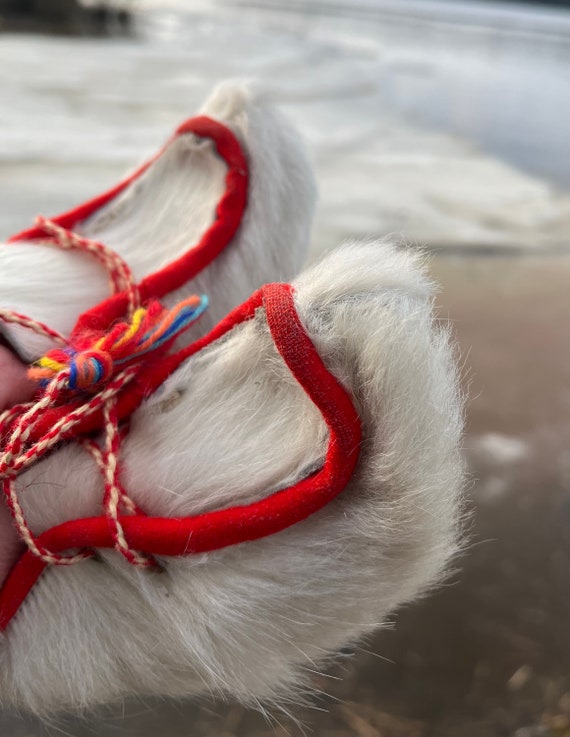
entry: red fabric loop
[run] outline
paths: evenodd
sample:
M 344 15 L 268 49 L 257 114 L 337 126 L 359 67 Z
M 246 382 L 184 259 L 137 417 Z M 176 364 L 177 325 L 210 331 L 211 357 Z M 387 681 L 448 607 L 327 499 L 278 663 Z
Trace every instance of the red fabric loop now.
M 110 202 L 139 177 L 161 156 L 169 145 L 180 135 L 191 134 L 212 140 L 218 154 L 227 165 L 224 194 L 216 207 L 215 219 L 198 243 L 181 256 L 162 269 L 144 278 L 139 285 L 140 299 L 145 302 L 153 298 L 158 299 L 181 287 L 212 262 L 232 240 L 240 224 L 246 207 L 249 175 L 248 163 L 239 141 L 229 128 L 205 115 L 186 120 L 158 153 L 112 189 L 73 209 L 51 219 L 55 224 L 70 230 Z M 87 330 L 106 330 L 110 324 L 124 315 L 127 307 L 126 294 L 122 293 L 107 299 L 82 315 L 75 328 L 76 332 L 83 333 Z M 13 236 L 7 243 L 45 239 L 45 231 L 40 227 L 32 227 Z

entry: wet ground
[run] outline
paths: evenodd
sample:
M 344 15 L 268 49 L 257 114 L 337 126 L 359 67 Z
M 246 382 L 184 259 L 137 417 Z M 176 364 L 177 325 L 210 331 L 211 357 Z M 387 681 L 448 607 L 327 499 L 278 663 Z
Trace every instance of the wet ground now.
M 346 236 L 393 231 L 428 244 L 433 252 L 431 271 L 442 287 L 438 300 L 441 319 L 450 320 L 459 343 L 468 403 L 465 451 L 471 477 L 468 494 L 470 544 L 445 588 L 395 614 L 393 624 L 354 652 L 345 652 L 327 674 L 313 678 L 320 695 L 309 707 L 293 707 L 294 720 L 278 712 L 264 716 L 231 704 L 129 704 L 125 709 L 44 727 L 10 715 L 0 722 L 0 735 L 10 737 L 57 735 L 117 737 L 252 737 L 312 734 L 321 737 L 570 737 L 570 225 L 568 192 L 547 177 L 535 178 L 477 151 L 472 144 L 423 127 L 391 110 L 379 113 L 382 100 L 365 82 L 380 69 L 368 46 L 320 39 L 311 14 L 300 31 L 265 27 L 256 14 L 256 25 L 231 26 L 239 71 L 247 65 L 240 45 L 256 49 L 251 65 L 269 78 L 279 68 L 312 67 L 312 75 L 279 94 L 309 141 L 323 195 L 315 229 L 315 254 Z M 193 64 L 182 73 L 179 56 L 157 40 L 147 48 L 113 42 L 131 84 L 111 77 L 107 50 L 92 45 L 83 56 L 77 46 L 74 71 L 68 72 L 69 41 L 50 46 L 51 68 L 37 84 L 33 66 L 51 43 L 45 40 L 23 52 L 22 41 L 12 39 L 0 51 L 4 70 L 13 63 L 8 92 L 18 105 L 3 116 L 0 183 L 6 183 L 0 226 L 4 234 L 25 224 L 36 210 L 51 213 L 109 183 L 132 159 L 153 148 L 213 81 L 214 73 L 196 71 L 212 44 L 223 43 L 224 23 L 203 18 L 193 25 Z M 42 137 L 21 126 L 43 107 Z M 161 19 L 161 33 L 170 39 L 177 22 Z M 187 99 L 179 101 L 183 83 L 189 88 Z

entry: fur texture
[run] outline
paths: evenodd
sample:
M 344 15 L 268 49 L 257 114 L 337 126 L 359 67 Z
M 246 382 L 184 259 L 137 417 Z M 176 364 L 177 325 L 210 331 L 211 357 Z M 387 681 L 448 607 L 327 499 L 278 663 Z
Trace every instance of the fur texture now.
M 49 570 L 39 581 L 0 643 L 0 693 L 2 701 L 43 713 L 63 708 L 81 708 L 134 695 L 161 694 L 178 697 L 209 691 L 252 703 L 258 700 L 280 700 L 297 689 L 305 671 L 345 644 L 375 629 L 396 606 L 413 598 L 437 581 L 457 546 L 459 506 L 463 476 L 459 448 L 462 426 L 461 405 L 449 337 L 432 315 L 432 287 L 417 256 L 381 242 L 345 246 L 296 279 L 296 302 L 300 318 L 327 365 L 352 394 L 363 423 L 364 441 L 357 472 L 349 486 L 335 502 L 297 526 L 262 540 L 195 557 L 165 560 L 164 574 L 134 570 L 112 551 L 68 569 Z M 135 414 L 125 449 L 125 484 L 135 501 L 152 514 L 185 515 L 261 498 L 321 465 L 328 435 L 320 416 L 279 357 L 260 309 L 254 318 L 185 363 Z M 98 512 L 101 498 L 100 478 L 90 458 L 78 447 L 64 447 L 24 475 L 20 481 L 25 508 L 35 532 L 67 519 Z

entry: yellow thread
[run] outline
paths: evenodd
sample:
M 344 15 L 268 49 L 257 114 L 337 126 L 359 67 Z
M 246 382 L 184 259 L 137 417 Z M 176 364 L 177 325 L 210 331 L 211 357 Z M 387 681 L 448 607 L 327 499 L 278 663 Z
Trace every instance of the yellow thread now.
M 118 348 L 133 337 L 136 333 L 139 328 L 142 321 L 147 311 L 145 308 L 141 307 L 135 311 L 132 320 L 131 325 L 129 328 L 121 338 L 113 347 Z
M 58 372 L 66 368 L 66 366 L 48 357 L 43 357 L 37 362 L 40 367 L 50 369 L 56 372 Z

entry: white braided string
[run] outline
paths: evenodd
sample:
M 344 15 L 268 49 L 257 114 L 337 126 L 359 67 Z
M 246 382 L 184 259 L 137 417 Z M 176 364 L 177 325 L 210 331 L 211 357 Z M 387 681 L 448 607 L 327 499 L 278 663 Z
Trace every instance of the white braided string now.
M 83 439 L 79 442 L 90 453 L 101 472 L 105 484 L 104 511 L 111 527 L 116 549 L 133 565 L 148 567 L 155 564 L 153 559 L 130 549 L 120 519 L 120 507 L 130 514 L 140 513 L 133 501 L 128 497 L 119 479 L 119 457 L 121 434 L 116 407 L 117 394 L 136 376 L 136 368 L 130 367 L 116 376 L 96 394 L 73 408 L 35 442 L 29 441 L 35 426 L 45 410 L 66 404 L 69 375 L 69 369 L 61 370 L 50 382 L 36 401 L 13 406 L 0 414 L 0 439 L 6 440 L 0 459 L 0 479 L 7 502 L 19 534 L 29 549 L 42 560 L 53 565 L 71 565 L 91 557 L 94 551 L 87 550 L 67 555 L 56 554 L 39 545 L 28 525 L 16 488 L 16 478 L 21 472 L 35 464 L 62 441 L 71 437 L 73 431 L 84 419 L 102 410 L 104 420 L 103 427 L 104 451 L 92 439 Z M 128 265 L 111 249 L 97 242 L 79 236 L 44 218 L 38 218 L 36 222 L 42 230 L 53 238 L 53 243 L 61 248 L 82 250 L 92 254 L 108 272 L 113 293 L 127 291 L 129 318 L 140 305 L 139 293 Z M 64 336 L 40 322 L 14 311 L 0 310 L 0 320 L 6 323 L 20 325 L 54 341 L 63 347 L 68 344 Z

